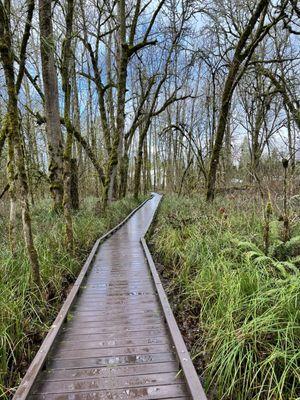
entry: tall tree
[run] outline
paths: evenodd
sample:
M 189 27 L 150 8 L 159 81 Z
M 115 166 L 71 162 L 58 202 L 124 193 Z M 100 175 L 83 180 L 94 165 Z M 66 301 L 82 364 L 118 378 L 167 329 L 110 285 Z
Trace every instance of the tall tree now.
M 39 0 L 39 16 L 40 38 L 40 45 L 43 81 L 45 100 L 46 129 L 48 142 L 49 164 L 49 170 L 50 190 L 53 202 L 53 210 L 58 211 L 62 210 L 63 202 L 63 148 L 61 126 L 60 122 L 59 99 L 57 73 L 54 56 L 55 46 L 55 40 L 53 32 L 52 15 L 52 0 Z
M 224 84 L 218 121 L 215 135 L 215 139 L 210 160 L 208 176 L 206 199 L 211 202 L 214 199 L 215 191 L 216 178 L 226 126 L 228 116 L 230 108 L 230 104 L 234 90 L 240 78 L 241 78 L 247 64 L 253 54 L 255 49 L 263 38 L 274 24 L 274 21 L 269 22 L 266 27 L 265 21 L 269 4 L 269 0 L 260 0 L 257 5 L 240 35 L 235 46 L 233 57 L 230 63 L 228 73 Z M 244 68 L 241 68 L 243 62 L 245 63 Z M 254 28 L 258 24 L 257 29 Z M 277 20 L 281 17 L 277 17 Z
M 74 6 L 74 0 L 67 0 L 66 19 L 65 17 L 66 25 L 66 30 L 62 48 L 62 86 L 64 93 L 64 121 L 67 132 L 67 136 L 64 151 L 64 174 L 63 178 L 64 184 L 63 205 L 66 224 L 66 240 L 69 247 L 71 250 L 73 247 L 73 237 L 72 214 L 71 210 L 72 206 L 71 201 L 71 178 L 72 166 L 71 161 L 72 157 L 73 135 L 73 127 L 71 123 L 71 86 L 70 75 L 72 64 L 72 40 L 73 28 Z
M 31 218 L 28 195 L 28 184 L 24 158 L 24 150 L 22 146 L 22 142 L 18 104 L 18 93 L 23 76 L 23 72 L 21 68 L 16 81 L 14 66 L 14 56 L 11 37 L 10 16 L 10 2 L 6 2 L 5 6 L 0 0 L 0 52 L 5 78 L 8 99 L 6 119 L 7 123 L 8 149 L 8 180 L 10 188 L 11 209 L 11 213 L 15 214 L 17 194 L 16 195 L 15 168 L 20 185 L 20 195 L 22 215 L 23 233 L 25 241 L 32 272 L 33 281 L 39 286 L 40 284 L 40 274 L 38 258 L 33 239 Z M 25 57 L 26 49 L 30 30 L 32 14 L 34 6 L 34 1 L 30 1 L 28 5 L 27 21 L 23 37 L 24 41 L 23 57 Z M 14 230 L 11 234 L 15 234 Z

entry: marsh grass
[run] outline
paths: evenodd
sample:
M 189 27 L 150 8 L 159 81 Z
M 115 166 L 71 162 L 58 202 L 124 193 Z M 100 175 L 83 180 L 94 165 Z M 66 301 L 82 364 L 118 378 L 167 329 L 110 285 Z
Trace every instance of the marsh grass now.
M 18 228 L 19 233 L 17 254 L 13 258 L 9 250 L 7 232 L 7 220 L 2 218 L 0 224 L 0 367 L 0 398 L 10 397 L 33 357 L 56 315 L 61 304 L 96 239 L 122 220 L 140 201 L 129 198 L 113 203 L 104 214 L 96 215 L 95 210 L 96 199 L 90 197 L 84 201 L 79 212 L 74 215 L 75 254 L 71 255 L 64 244 L 64 227 L 63 218 L 48 211 L 50 206 L 47 201 L 40 202 L 33 208 L 33 217 L 35 241 L 39 256 L 41 268 L 42 288 L 40 293 L 33 289 L 30 277 L 30 268 L 24 250 L 21 234 L 21 224 Z
M 275 400 L 295 400 L 300 398 L 300 273 L 294 258 L 285 253 L 285 262 L 273 257 L 266 257 L 263 252 L 263 222 L 261 205 L 249 197 L 218 200 L 214 206 L 207 206 L 199 197 L 185 198 L 166 196 L 162 204 L 151 240 L 157 259 L 165 266 L 162 273 L 175 310 L 191 349 L 196 365 L 199 365 L 206 389 L 211 399 L 252 400 L 256 399 Z M 281 224 L 273 214 L 270 226 L 270 244 L 281 243 Z M 292 233 L 294 237 L 299 235 L 299 226 L 297 218 L 293 218 Z

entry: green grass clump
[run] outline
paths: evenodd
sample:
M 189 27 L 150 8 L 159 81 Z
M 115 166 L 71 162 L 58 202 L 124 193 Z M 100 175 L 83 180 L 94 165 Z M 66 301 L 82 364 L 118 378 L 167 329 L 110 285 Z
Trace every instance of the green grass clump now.
M 299 240 L 295 239 L 285 245 L 285 255 L 283 259 L 263 255 L 263 228 L 262 207 L 251 199 L 220 199 L 213 205 L 208 205 L 198 197 L 189 198 L 180 198 L 173 196 L 166 196 L 162 204 L 151 240 L 157 258 L 165 267 L 162 273 L 167 282 L 167 287 L 177 316 L 184 330 L 196 363 L 203 375 L 204 385 L 211 399 L 251 400 L 255 399 L 274 400 L 295 400 L 300 398 L 300 272 L 294 257 Z M 271 243 L 280 243 L 281 226 L 274 216 L 271 226 Z M 299 236 L 299 225 L 294 223 L 293 230 L 294 237 Z M 288 250 L 291 246 L 293 250 L 289 255 Z
M 33 227 L 35 238 L 35 244 L 38 252 L 41 270 L 42 286 L 42 297 L 32 290 L 32 286 L 30 278 L 30 268 L 24 248 L 20 222 L 18 228 L 18 245 L 17 254 L 13 257 L 9 251 L 7 219 L 0 219 L 0 398 L 9 398 L 27 368 L 56 315 L 60 306 L 68 291 L 70 285 L 77 275 L 95 240 L 121 221 L 141 200 L 137 201 L 132 198 L 127 198 L 112 204 L 105 213 L 96 214 L 96 198 L 88 198 L 83 203 L 80 210 L 73 217 L 75 243 L 75 251 L 73 255 L 68 252 L 64 242 L 64 235 L 65 229 L 63 217 L 50 212 L 50 205 L 48 201 L 39 202 L 33 209 Z

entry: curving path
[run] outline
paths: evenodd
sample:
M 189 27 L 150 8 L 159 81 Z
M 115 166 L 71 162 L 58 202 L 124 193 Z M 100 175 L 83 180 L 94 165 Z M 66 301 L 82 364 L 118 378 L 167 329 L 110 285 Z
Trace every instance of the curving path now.
M 39 373 L 28 398 L 33 399 L 85 400 L 136 399 L 177 399 L 198 398 L 191 396 L 183 374 L 178 374 L 179 366 L 178 359 L 150 269 L 140 242 L 141 237 L 145 234 L 151 222 L 161 197 L 157 194 L 140 208 L 125 224 L 100 246 L 90 271 L 81 285 L 78 296 L 73 304 L 66 323 L 61 328 L 43 371 Z

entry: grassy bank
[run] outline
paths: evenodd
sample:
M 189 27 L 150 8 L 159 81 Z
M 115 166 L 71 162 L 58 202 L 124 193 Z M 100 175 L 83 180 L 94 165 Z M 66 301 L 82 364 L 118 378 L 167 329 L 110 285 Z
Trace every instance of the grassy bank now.
M 81 205 L 81 209 L 74 217 L 74 226 L 76 247 L 74 255 L 69 254 L 64 245 L 64 227 L 63 218 L 49 212 L 49 204 L 43 202 L 36 205 L 33 210 L 33 217 L 35 241 L 40 261 L 44 300 L 40 299 L 31 289 L 29 267 L 24 251 L 23 240 L 19 236 L 17 256 L 13 258 L 9 250 L 7 231 L 7 221 L 4 217 L 0 217 L 0 397 L 5 398 L 10 396 L 33 357 L 48 329 L 55 317 L 59 308 L 69 289 L 70 285 L 80 270 L 95 240 L 122 220 L 140 201 L 129 198 L 116 202 L 103 214 L 98 215 L 95 211 L 95 199 L 89 198 Z M 21 224 L 18 229 L 21 236 Z
M 299 262 L 300 247 L 299 224 L 295 214 L 292 219 L 292 240 L 285 245 L 281 240 L 282 223 L 278 219 L 280 209 L 273 208 L 270 226 L 270 249 L 268 257 L 263 253 L 263 225 L 262 206 L 247 194 L 243 197 L 219 200 L 212 206 L 208 206 L 198 197 L 188 199 L 168 196 L 163 201 L 151 239 L 152 247 L 158 261 L 164 265 L 161 273 L 183 333 L 192 353 L 196 366 L 201 374 L 210 399 L 252 400 L 257 399 L 280 400 L 294 400 L 300 398 L 300 285 Z

